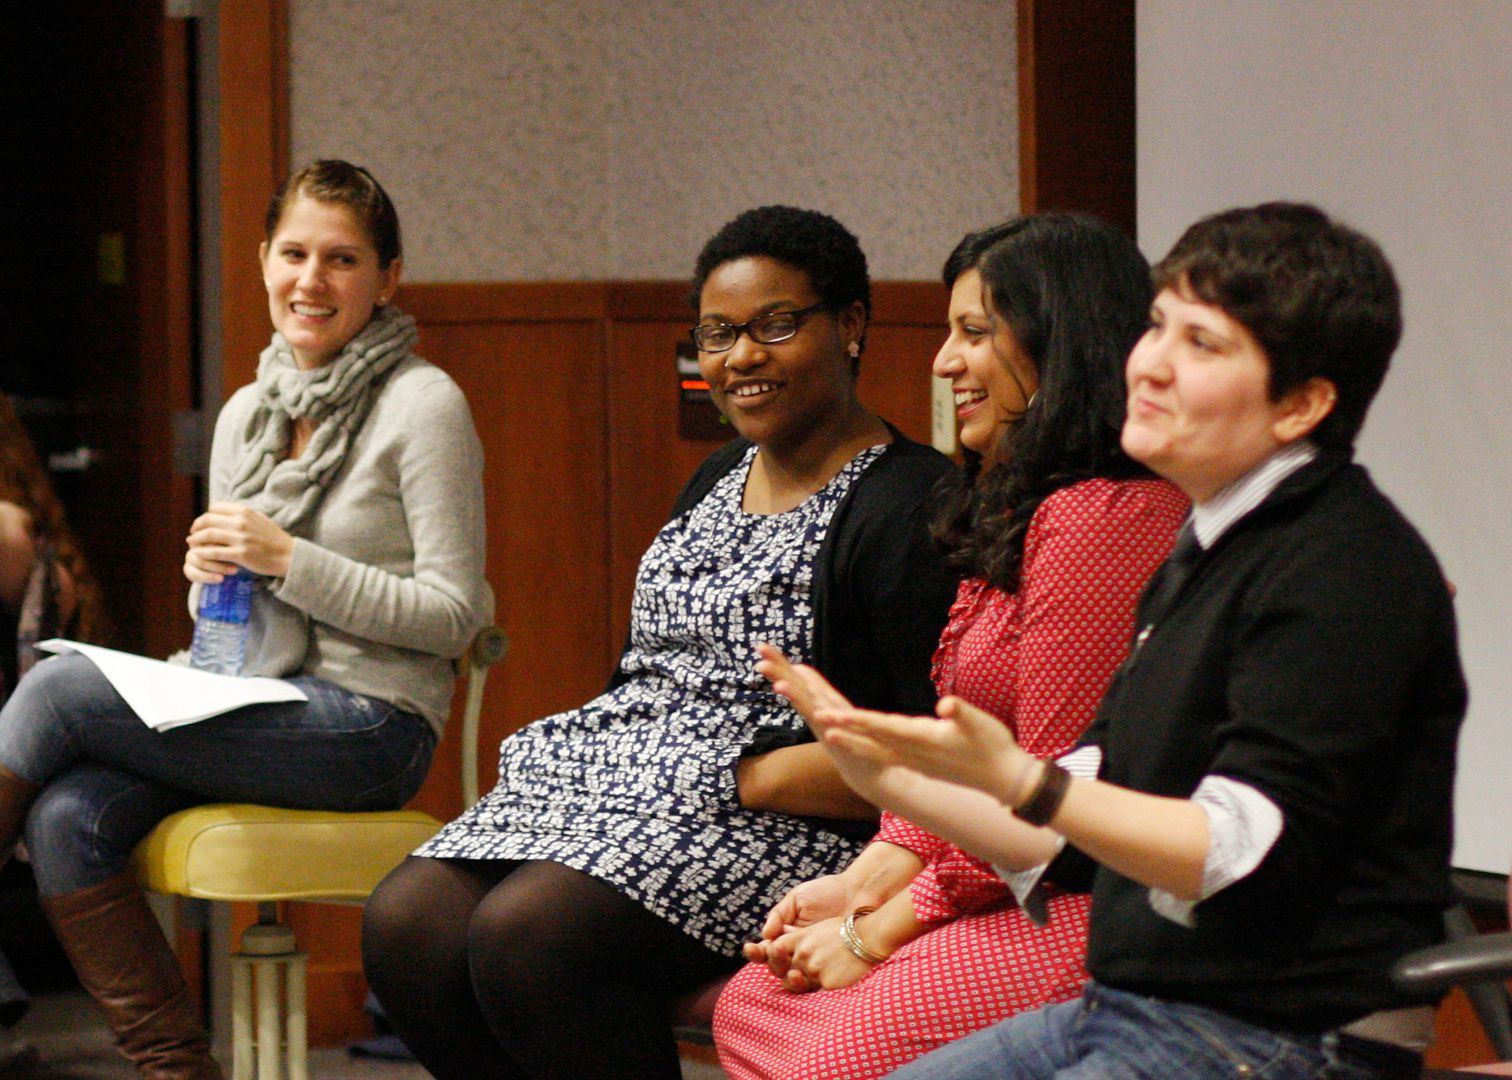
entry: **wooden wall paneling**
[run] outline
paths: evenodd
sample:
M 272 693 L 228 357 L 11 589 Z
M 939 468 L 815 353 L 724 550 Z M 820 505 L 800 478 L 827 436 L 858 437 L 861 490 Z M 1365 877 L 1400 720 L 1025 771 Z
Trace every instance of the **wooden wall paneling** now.
M 361 952 L 361 906 L 339 904 L 289 903 L 284 905 L 285 917 L 303 948 L 309 952 L 306 974 L 308 1041 L 313 1046 L 328 1046 L 357 1041 L 372 1036 L 372 1024 L 363 1008 L 368 989 L 362 967 Z
M 226 396 L 254 379 L 258 356 L 267 344 L 270 332 L 266 295 L 257 258 L 268 200 L 289 170 L 287 56 L 287 0 L 240 0 L 218 5 L 220 109 L 220 236 L 223 384 Z
M 913 439 L 927 444 L 930 440 L 932 362 L 945 337 L 948 296 L 942 284 L 928 282 L 889 281 L 876 283 L 873 292 L 873 317 L 862 362 L 859 391 L 862 401 Z
M 575 284 L 559 286 L 406 286 L 398 301 L 420 321 L 420 353 L 450 373 L 466 394 L 484 447 L 488 535 L 487 572 L 498 602 L 496 619 L 512 639 L 509 657 L 490 673 L 480 738 L 481 788 L 487 791 L 497 770 L 497 745 L 503 737 L 528 721 L 580 704 L 603 689 L 607 647 L 608 561 L 602 288 Z M 446 739 L 417 805 L 443 817 L 454 816 L 460 805 L 455 739 Z
M 679 387 L 675 366 L 675 349 L 695 320 L 685 300 L 687 285 L 680 282 L 628 282 L 611 285 L 606 330 L 606 388 L 608 435 L 607 477 L 609 501 L 610 632 L 603 664 L 606 674 L 617 660 L 628 626 L 630 602 L 639 559 L 669 514 L 679 490 L 697 466 L 720 441 L 683 439 L 678 432 Z
M 1018 0 L 1018 63 L 1021 209 L 1026 213 L 1053 210 L 1075 210 L 1096 214 L 1136 236 L 1135 53 L 1134 0 Z
M 149 433 L 150 449 L 142 494 L 144 564 L 142 568 L 145 654 L 161 657 L 188 646 L 192 627 L 182 604 L 186 584 L 182 574 L 183 539 L 195 509 L 193 479 L 173 468 L 173 413 L 190 409 L 194 403 L 193 226 L 192 221 L 190 43 L 184 22 L 163 17 L 158 28 L 162 74 L 156 110 L 159 117 L 139 195 L 143 205 L 140 215 L 154 235 L 139 245 L 144 255 L 138 277 L 144 315 L 142 347 L 142 429 Z

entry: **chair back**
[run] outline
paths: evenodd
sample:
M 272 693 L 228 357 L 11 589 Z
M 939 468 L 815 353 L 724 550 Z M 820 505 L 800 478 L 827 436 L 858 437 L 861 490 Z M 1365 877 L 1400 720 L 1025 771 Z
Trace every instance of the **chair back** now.
M 477 634 L 466 655 L 467 673 L 467 688 L 461 737 L 461 785 L 463 810 L 469 809 L 479 801 L 478 748 L 482 699 L 487 669 L 507 656 L 509 646 L 507 635 L 498 626 L 489 626 Z

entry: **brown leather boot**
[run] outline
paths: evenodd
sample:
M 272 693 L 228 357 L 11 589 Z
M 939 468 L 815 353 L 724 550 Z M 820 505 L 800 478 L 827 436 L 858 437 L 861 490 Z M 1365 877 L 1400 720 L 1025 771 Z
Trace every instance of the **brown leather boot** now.
M 27 813 L 41 786 L 23 779 L 4 766 L 0 764 L 0 866 L 4 865 L 9 859 L 19 838 Z
M 81 982 L 103 1010 L 121 1051 L 147 1080 L 224 1080 L 222 1071 L 210 1054 L 208 1037 L 174 956 L 131 871 L 125 871 L 93 886 L 59 896 L 42 898 L 42 905 Z

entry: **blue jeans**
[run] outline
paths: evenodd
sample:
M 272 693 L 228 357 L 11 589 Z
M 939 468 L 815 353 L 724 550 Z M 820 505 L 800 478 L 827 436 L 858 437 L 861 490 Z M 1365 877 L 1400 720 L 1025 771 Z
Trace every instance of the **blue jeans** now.
M 251 706 L 164 732 L 152 731 L 134 714 L 90 660 L 73 654 L 42 661 L 20 682 L 0 713 L 0 763 L 22 778 L 44 785 L 27 816 L 25 837 L 41 893 L 53 897 L 95 884 L 126 868 L 135 845 L 166 815 L 204 802 L 241 801 L 295 808 L 347 811 L 388 809 L 400 806 L 416 792 L 428 769 L 435 738 L 425 718 L 316 678 L 291 678 L 309 697 L 309 701 Z
M 1310 1038 L 1279 1033 L 1201 1006 L 1159 1000 L 1089 983 L 1082 998 L 1021 1014 L 941 1048 L 890 1074 L 893 1080 L 1229 1080 L 1377 1080 L 1393 1074 L 1365 1060 L 1354 1045 L 1331 1034 Z

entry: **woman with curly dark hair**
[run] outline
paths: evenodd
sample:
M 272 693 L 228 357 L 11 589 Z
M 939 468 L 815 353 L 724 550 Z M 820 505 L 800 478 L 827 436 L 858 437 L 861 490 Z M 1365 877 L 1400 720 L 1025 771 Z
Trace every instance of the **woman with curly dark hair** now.
M 865 259 L 854 236 L 828 215 L 776 205 L 742 213 L 711 238 L 696 263 L 693 287 L 700 369 L 739 438 L 712 454 L 691 480 L 639 566 L 628 643 L 607 691 L 580 708 L 539 720 L 504 741 L 496 789 L 389 876 L 367 904 L 364 940 L 367 973 L 392 1022 L 436 1077 L 676 1078 L 680 1070 L 666 1012 L 669 999 L 735 967 L 747 931 L 795 880 L 836 870 L 855 853 L 876 812 L 849 792 L 799 718 L 752 670 L 756 642 L 775 639 L 821 666 L 858 698 L 873 702 L 930 701 L 929 660 L 955 587 L 928 543 L 926 495 L 951 466 L 942 455 L 911 442 L 861 405 L 855 384 L 871 305 Z
M 936 532 L 951 565 L 965 575 L 934 663 L 935 688 L 993 710 L 1023 741 L 1045 753 L 1061 753 L 1079 738 L 1128 644 L 1136 595 L 1171 545 L 1187 501 L 1128 457 L 1118 447 L 1123 410 L 1122 360 L 1146 321 L 1150 294 L 1148 267 L 1131 240 L 1101 221 L 1069 214 L 1019 218 L 966 236 L 945 264 L 950 333 L 933 367 L 952 382 L 969 466 L 950 479 Z M 768 916 L 761 942 L 746 948 L 754 961 L 728 985 L 715 1010 L 715 1034 L 725 1071 L 738 1080 L 866 1080 L 1007 1015 L 1075 995 L 1083 982 L 1088 903 L 1081 896 L 1057 895 L 1048 902 L 1052 925 L 1042 928 L 1015 905 L 1008 887 L 987 865 L 900 817 L 886 813 L 876 839 L 844 872 L 798 885 Z

